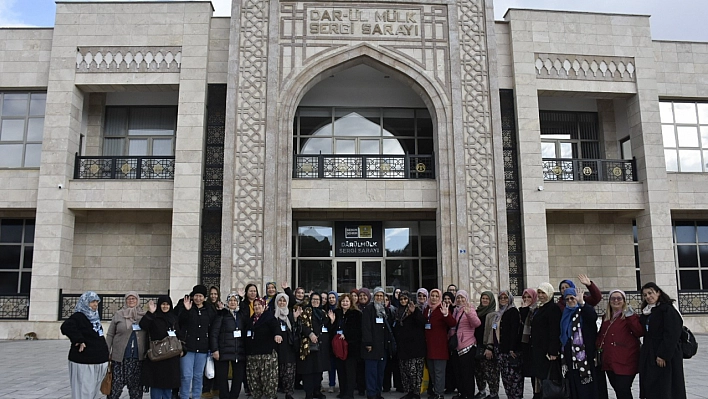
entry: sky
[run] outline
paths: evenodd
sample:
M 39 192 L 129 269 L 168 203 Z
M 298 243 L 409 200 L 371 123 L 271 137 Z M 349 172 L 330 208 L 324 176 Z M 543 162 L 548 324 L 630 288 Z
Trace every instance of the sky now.
M 494 4 L 495 10 L 495 19 L 502 20 L 507 8 L 530 8 L 541 9 L 620 13 L 651 15 L 652 35 L 655 40 L 708 41 L 708 29 L 705 29 L 705 17 L 708 13 L 708 0 L 702 0 L 582 0 L 496 0 Z M 50 27 L 54 25 L 55 4 L 53 0 L 0 0 L 0 26 L 35 26 Z M 229 16 L 231 0 L 212 0 L 216 16 Z

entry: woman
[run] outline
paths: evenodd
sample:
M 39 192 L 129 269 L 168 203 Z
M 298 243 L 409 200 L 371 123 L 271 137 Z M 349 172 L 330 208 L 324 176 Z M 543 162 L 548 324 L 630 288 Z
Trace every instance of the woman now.
M 419 288 L 416 293 L 416 304 L 422 312 L 427 304 L 428 304 L 428 297 L 429 293 L 427 289 L 423 288 Z
M 398 347 L 399 368 L 401 372 L 402 388 L 406 394 L 400 399 L 420 399 L 420 392 L 424 366 L 424 359 L 426 354 L 425 331 L 426 320 L 409 292 L 405 291 L 399 295 L 399 305 L 395 317 L 394 333 Z
M 373 301 L 364 308 L 362 312 L 362 328 L 361 357 L 365 363 L 365 370 L 366 392 L 368 399 L 376 399 L 381 396 L 385 367 L 386 363 L 391 353 L 391 349 L 390 345 L 392 338 L 390 330 L 392 316 L 385 306 L 385 294 L 383 288 L 377 286 L 374 290 Z
M 531 377 L 531 386 L 533 387 L 535 383 L 535 379 L 531 365 L 531 348 L 530 344 L 531 328 L 531 315 L 535 310 L 537 306 L 537 293 L 535 289 L 527 288 L 522 292 L 522 306 L 519 311 L 520 315 L 520 321 L 522 325 L 521 329 L 520 346 L 522 362 L 522 377 Z M 522 384 L 522 390 L 524 387 L 522 382 Z
M 534 399 L 540 399 L 542 380 L 547 379 L 552 362 L 558 359 L 560 348 L 560 328 L 561 310 L 553 301 L 553 286 L 549 283 L 545 282 L 540 284 L 537 290 L 537 307 L 531 314 L 531 334 L 530 338 L 531 348 L 531 356 L 530 361 L 535 379 L 534 388 Z
M 216 311 L 214 307 L 206 304 L 207 290 L 204 285 L 195 285 L 190 295 L 185 297 L 183 301 L 183 309 L 179 315 L 179 323 L 182 328 L 183 348 L 184 354 L 180 359 L 181 380 L 180 393 L 180 399 L 189 399 L 190 393 L 193 398 L 201 397 L 204 370 L 209 350 L 209 343 L 208 336 L 210 327 L 216 316 Z
M 444 399 L 446 363 L 449 357 L 447 334 L 449 328 L 454 327 L 456 322 L 449 310 L 449 306 L 442 302 L 442 292 L 438 289 L 434 289 L 430 291 L 430 300 L 428 305 L 424 309 L 423 314 L 426 319 L 425 329 L 427 353 L 427 361 L 430 374 L 430 378 L 433 384 L 433 392 L 436 399 Z
M 476 310 L 481 323 L 480 327 L 475 330 L 476 339 L 479 344 L 485 346 L 484 359 L 479 360 L 475 368 L 475 378 L 479 391 L 482 395 L 488 385 L 489 391 L 488 398 L 495 399 L 498 397 L 499 385 L 499 365 L 497 360 L 494 355 L 494 345 L 490 340 L 492 335 L 491 332 L 496 309 L 496 301 L 494 295 L 491 291 L 484 291 L 480 297 L 480 304 Z
M 278 355 L 275 347 L 283 342 L 283 338 L 279 322 L 271 312 L 265 312 L 265 301 L 256 296 L 252 301 L 254 313 L 252 317 L 247 319 L 246 330 L 246 360 L 247 378 L 253 399 L 271 399 L 277 397 L 278 370 Z
M 330 364 L 328 372 L 329 382 L 329 388 L 328 392 L 333 393 L 335 388 L 336 382 L 336 358 L 333 351 L 329 351 L 330 355 Z M 327 313 L 336 311 L 339 297 L 335 291 L 329 291 L 326 304 L 324 307 L 325 312 Z M 332 330 L 330 337 L 333 337 L 336 332 Z
M 351 302 L 355 305 L 358 304 L 358 297 L 359 291 L 356 289 L 352 289 L 350 292 L 350 299 L 354 302 Z M 357 308 L 358 310 L 358 305 Z
M 459 365 L 457 351 L 452 349 L 450 352 L 450 357 L 447 363 L 445 379 L 445 394 L 452 394 L 457 388 L 457 374 Z M 455 311 L 455 304 L 456 302 L 455 293 L 448 291 L 443 294 L 443 302 L 448 304 L 450 312 L 454 315 Z M 454 327 L 450 330 L 449 335 L 454 334 Z M 448 288 L 453 287 L 451 284 Z
M 265 286 L 265 294 L 263 297 L 267 305 L 268 310 L 272 311 L 276 308 L 275 301 L 276 295 L 278 294 L 276 284 L 275 282 L 267 282 Z
M 217 377 L 212 378 L 210 379 L 205 376 L 203 378 L 202 396 L 205 399 L 210 399 L 215 396 L 219 396 L 219 390 L 213 390 L 213 386 L 219 386 Z M 220 291 L 217 287 L 212 285 L 209 289 L 208 303 L 214 307 L 216 311 L 223 309 L 223 302 L 221 302 Z
M 336 335 L 333 339 L 346 340 L 348 347 L 348 355 L 345 359 L 336 358 L 337 368 L 337 373 L 339 377 L 341 399 L 353 399 L 354 392 L 356 381 L 356 367 L 360 354 L 362 316 L 358 309 L 350 294 L 342 294 L 339 298 L 339 302 L 337 310 L 333 313 L 330 311 L 328 315 L 336 331 Z
M 301 308 L 297 307 L 291 314 L 288 304 L 289 300 L 288 294 L 281 293 L 276 296 L 276 306 L 274 315 L 279 324 L 279 328 L 284 339 L 277 346 L 279 386 L 284 390 L 286 399 L 291 399 L 294 392 L 296 365 L 296 354 L 299 347 L 299 339 L 297 339 L 295 331 L 295 320 L 301 312 Z
M 398 358 L 397 353 L 390 353 L 388 359 L 386 360 L 386 364 L 384 372 L 383 392 L 391 392 L 391 381 L 393 376 L 393 386 L 397 392 L 404 392 L 401 386 L 400 371 L 398 364 Z M 393 329 L 397 307 L 393 305 L 392 295 L 385 295 L 385 307 L 390 315 L 389 322 L 391 328 Z
M 330 319 L 324 315 L 324 311 L 320 308 L 321 300 L 321 295 L 312 295 L 311 300 L 298 319 L 301 328 L 298 342 L 297 373 L 302 376 L 306 399 L 325 399 L 325 395 L 321 391 L 322 373 L 328 369 L 330 360 L 329 347 L 330 343 L 329 336 Z M 313 350 L 313 345 L 317 346 L 317 350 Z
M 245 318 L 251 318 L 254 313 L 254 301 L 259 298 L 258 289 L 256 285 L 252 283 L 247 284 L 245 289 L 242 293 L 244 298 L 240 303 L 240 307 L 239 310 Z M 267 305 L 267 303 L 263 302 Z
M 459 383 L 458 388 L 459 395 L 461 399 L 473 399 L 475 390 L 475 383 L 472 374 L 474 376 L 476 347 L 477 343 L 475 335 L 475 330 L 482 324 L 475 310 L 471 305 L 468 294 L 465 290 L 458 290 L 456 293 L 456 308 L 453 316 L 456 324 L 455 331 L 457 335 L 458 344 L 455 349 L 458 356 L 457 379 Z
M 176 356 L 171 358 L 154 362 L 148 359 L 144 363 L 143 367 L 145 368 L 143 375 L 145 379 L 143 383 L 150 388 L 150 399 L 172 399 L 172 390 L 180 387 L 180 357 Z M 147 332 L 149 341 L 158 341 L 172 334 L 176 335 L 179 330 L 178 320 L 176 314 L 174 314 L 172 301 L 169 296 L 160 296 L 157 301 L 157 305 L 151 301 L 148 303 L 149 311 L 139 322 L 141 329 Z
M 612 290 L 609 295 L 607 308 L 603 320 L 596 342 L 598 350 L 598 359 L 602 359 L 598 369 L 606 374 L 616 394 L 617 399 L 633 399 L 631 387 L 638 371 L 638 365 L 640 349 L 640 337 L 645 334 L 639 319 L 627 302 L 625 293 L 620 290 Z M 606 390 L 599 388 L 605 377 L 598 372 L 598 389 L 602 397 L 607 398 Z
M 75 312 L 61 325 L 61 333 L 68 337 L 71 343 L 68 359 L 69 363 L 69 370 L 72 399 L 93 399 L 100 394 L 100 386 L 108 367 L 109 353 L 98 311 L 99 297 L 94 291 L 87 291 L 81 295 L 75 308 Z
M 573 288 L 568 288 L 564 290 L 565 307 L 562 314 L 560 325 L 561 361 L 563 369 L 568 371 L 564 374 L 569 385 L 571 399 L 597 399 L 597 390 L 595 380 L 596 376 L 594 372 L 595 348 L 595 342 L 597 338 L 597 314 L 591 305 L 583 302 L 583 292 L 578 292 Z
M 400 305 L 400 295 L 402 291 L 400 288 L 395 288 L 393 292 L 393 297 L 392 295 L 391 302 L 392 306 L 396 307 L 397 309 Z
M 602 300 L 602 294 L 600 290 L 594 282 L 592 282 L 588 276 L 584 274 L 579 274 L 578 278 L 581 283 L 587 287 L 587 290 L 584 294 L 583 301 L 594 307 Z M 576 289 L 576 285 L 570 280 L 562 280 L 559 284 L 559 291 L 561 296 L 558 300 L 557 305 L 563 310 L 565 306 L 564 293 L 565 289 L 570 288 Z
M 641 305 L 642 311 L 639 319 L 645 331 L 640 353 L 639 367 L 640 385 L 640 398 L 646 399 L 663 398 L 682 399 L 686 398 L 686 393 L 683 366 L 683 358 L 679 343 L 683 322 L 682 317 L 673 305 L 673 300 L 654 283 L 650 282 L 642 287 L 643 300 Z
M 146 349 L 146 334 L 138 324 L 146 312 L 139 306 L 139 295 L 134 291 L 129 291 L 125 296 L 125 305 L 114 314 L 106 336 L 106 344 L 108 345 L 111 361 L 113 377 L 110 394 L 107 399 L 117 399 L 121 396 L 123 389 L 127 384 L 130 399 L 141 399 L 143 393 L 141 383 L 142 363 Z
M 499 309 L 495 314 L 492 326 L 492 341 L 494 346 L 494 350 L 499 366 L 502 381 L 506 394 L 509 399 L 521 399 L 523 396 L 523 379 L 521 367 L 522 354 L 519 348 L 520 317 L 519 312 L 515 305 L 513 296 L 509 290 L 502 290 L 498 296 L 499 305 Z
M 215 363 L 215 383 L 218 390 L 220 399 L 235 399 L 239 396 L 245 376 L 245 338 L 247 321 L 239 311 L 239 295 L 231 292 L 227 297 L 227 307 L 217 312 L 217 316 L 211 328 L 210 345 Z M 232 370 L 232 382 L 230 391 L 228 377 L 230 366 Z
M 356 385 L 359 396 L 364 396 L 366 391 L 366 380 L 365 359 L 361 358 L 357 361 L 356 378 Z M 357 307 L 363 314 L 363 311 L 369 303 L 371 299 L 370 292 L 368 288 L 360 288 L 358 291 L 358 300 Z

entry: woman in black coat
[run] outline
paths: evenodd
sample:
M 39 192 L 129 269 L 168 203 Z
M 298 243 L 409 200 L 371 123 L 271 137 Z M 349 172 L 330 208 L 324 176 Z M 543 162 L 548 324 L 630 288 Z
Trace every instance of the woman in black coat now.
M 354 399 L 353 395 L 356 382 L 356 371 L 357 361 L 360 357 L 362 320 L 362 315 L 354 303 L 350 294 L 342 294 L 339 298 L 338 307 L 335 312 L 335 319 L 332 324 L 336 334 L 333 340 L 340 339 L 345 340 L 348 345 L 348 355 L 346 359 L 336 359 L 337 369 L 337 373 L 339 377 L 341 399 Z
M 252 302 L 254 311 L 253 316 L 247 320 L 246 331 L 246 352 L 247 358 L 246 363 L 248 384 L 251 389 L 252 399 L 269 399 L 277 397 L 278 365 L 276 346 L 283 342 L 283 334 L 280 329 L 280 325 L 271 312 L 265 312 L 265 301 L 256 297 Z
M 307 399 L 318 398 L 324 399 L 321 389 L 322 373 L 329 368 L 330 361 L 329 357 L 330 351 L 329 329 L 331 321 L 320 307 L 321 295 L 312 295 L 309 304 L 300 316 L 298 320 L 300 327 L 299 346 L 297 362 L 297 374 L 302 375 L 303 381 L 303 386 Z M 332 319 L 334 319 L 334 313 L 331 313 Z M 312 350 L 316 346 L 318 350 Z
M 642 287 L 643 300 L 641 307 L 640 321 L 645 330 L 643 341 L 640 352 L 639 368 L 640 384 L 640 398 L 647 399 L 669 398 L 676 399 L 686 399 L 686 394 L 682 353 L 679 343 L 683 322 L 682 317 L 673 305 L 673 300 L 654 283 L 650 282 Z
M 366 305 L 362 312 L 362 339 L 361 356 L 365 363 L 365 369 L 367 398 L 372 399 L 378 398 L 381 394 L 383 385 L 383 380 L 386 362 L 391 353 L 391 341 L 393 337 L 389 331 L 393 318 L 390 312 L 385 306 L 385 295 L 384 291 L 380 286 L 374 289 L 373 301 Z
M 143 384 L 150 388 L 151 392 L 161 399 L 170 399 L 172 396 L 172 389 L 180 387 L 180 356 L 176 356 L 171 358 L 155 362 L 152 361 L 148 358 L 144 361 Z M 156 304 L 151 301 L 148 304 L 149 308 L 149 312 L 145 314 L 139 323 L 141 329 L 147 331 L 149 341 L 156 341 L 164 338 L 171 334 L 175 334 L 179 329 L 177 317 L 174 312 L 172 302 L 169 296 L 159 296 Z
M 296 370 L 296 360 L 299 353 L 299 337 L 296 331 L 296 320 L 302 311 L 301 307 L 297 307 L 293 312 L 288 307 L 289 298 L 284 292 L 276 295 L 276 307 L 273 314 L 279 323 L 279 327 L 283 338 L 282 342 L 277 345 L 278 361 L 279 386 L 284 390 L 286 399 L 293 399 Z
M 420 391 L 426 352 L 425 328 L 426 320 L 421 311 L 415 304 L 415 299 L 409 292 L 405 291 L 398 295 L 400 304 L 397 310 L 393 329 L 398 347 L 398 357 L 402 383 L 406 399 L 420 399 Z
M 534 398 L 541 398 L 540 389 L 541 381 L 548 378 L 549 371 L 551 368 L 551 362 L 558 360 L 560 352 L 560 326 L 561 312 L 559 307 L 554 304 L 553 297 L 553 286 L 549 283 L 543 283 L 537 288 L 538 301 L 538 305 L 531 316 L 531 335 L 530 339 L 531 347 L 531 364 L 536 383 L 534 390 Z M 557 378 L 554 374 L 552 377 Z
M 246 373 L 246 357 L 244 344 L 246 332 L 246 326 L 248 322 L 239 311 L 239 297 L 236 293 L 232 293 L 227 296 L 227 307 L 217 312 L 217 316 L 211 328 L 210 345 L 215 363 L 215 375 L 220 399 L 237 399 L 240 393 L 241 386 L 245 379 Z M 229 365 L 232 369 L 232 384 L 229 391 L 228 377 Z
M 570 391 L 570 399 L 597 399 L 597 387 L 594 363 L 596 350 L 595 343 L 597 339 L 597 313 L 589 303 L 583 302 L 583 294 L 582 289 L 575 289 L 571 287 L 564 290 L 565 307 L 562 314 L 560 326 L 560 339 L 562 346 L 562 364 L 567 367 L 566 379 L 568 380 Z

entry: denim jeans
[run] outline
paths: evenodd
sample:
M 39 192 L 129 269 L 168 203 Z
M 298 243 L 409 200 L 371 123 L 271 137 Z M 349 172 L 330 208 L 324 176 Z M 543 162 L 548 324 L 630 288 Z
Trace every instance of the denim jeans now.
M 207 353 L 188 352 L 180 358 L 181 378 L 180 399 L 189 399 L 191 391 L 192 394 L 192 398 L 200 398 L 202 391 L 202 384 L 205 366 L 207 358 Z
M 158 388 L 150 387 L 150 399 L 171 399 L 172 397 L 172 389 L 170 388 Z
M 367 397 L 377 397 L 382 392 L 382 388 L 384 376 L 384 372 L 386 363 L 386 359 L 372 360 L 367 359 L 365 362 L 365 377 L 366 381 Z

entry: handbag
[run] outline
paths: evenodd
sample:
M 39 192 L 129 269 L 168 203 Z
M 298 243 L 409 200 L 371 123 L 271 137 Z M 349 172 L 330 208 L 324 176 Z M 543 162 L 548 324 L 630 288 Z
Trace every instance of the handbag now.
M 547 376 L 547 378 L 542 381 L 542 397 L 545 399 L 567 399 L 570 397 L 569 392 L 570 392 L 567 379 L 563 376 L 560 370 L 560 365 L 558 360 L 551 362 Z M 559 379 L 551 379 L 551 369 L 554 367 L 558 369 L 558 373 Z
M 150 347 L 147 352 L 148 357 L 151 361 L 156 362 L 172 358 L 181 355 L 182 351 L 182 344 L 176 336 L 170 336 L 168 335 L 160 340 L 150 341 Z
M 319 341 L 316 343 L 309 342 L 309 351 L 312 352 L 317 352 L 320 350 L 320 346 Z
M 475 359 L 478 360 L 482 360 L 486 359 L 485 353 L 486 349 L 486 347 L 482 345 L 477 345 L 475 351 Z
M 204 376 L 208 379 L 213 379 L 215 375 L 215 371 L 214 360 L 210 353 L 207 359 L 204 372 Z
M 458 319 L 457 324 L 455 328 L 455 333 L 448 338 L 448 347 L 449 351 L 457 351 L 457 348 L 459 343 L 457 335 L 457 330 L 459 327 L 460 322 L 464 312 L 461 312 L 460 316 Z
M 108 368 L 106 374 L 103 379 L 100 386 L 100 392 L 105 395 L 110 395 L 112 387 L 112 364 L 110 361 L 108 364 Z
M 331 342 L 332 346 L 332 350 L 334 354 L 337 358 L 342 360 L 346 360 L 348 356 L 348 343 L 345 339 L 341 339 L 342 334 L 337 334 Z

